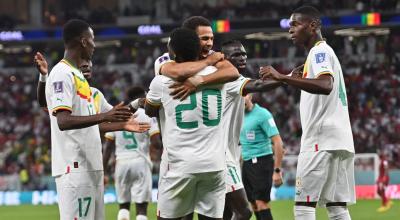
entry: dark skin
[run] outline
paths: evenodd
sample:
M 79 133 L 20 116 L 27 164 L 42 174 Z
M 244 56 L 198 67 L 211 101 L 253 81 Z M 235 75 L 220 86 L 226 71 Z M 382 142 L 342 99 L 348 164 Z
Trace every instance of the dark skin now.
M 177 81 L 175 84 L 171 85 L 172 90 L 171 95 L 176 99 L 184 100 L 187 96 L 196 91 L 199 86 L 217 83 L 225 83 L 237 79 L 239 75 L 235 67 L 228 62 L 221 62 L 224 58 L 224 54 L 219 52 L 215 52 L 210 55 L 208 55 L 213 45 L 214 35 L 210 26 L 200 26 L 196 28 L 196 32 L 199 38 L 201 49 L 198 60 L 186 62 L 170 62 L 161 66 L 160 73 Z M 204 76 L 196 77 L 200 84 L 201 85 L 195 85 L 188 80 L 187 79 L 194 76 L 197 73 L 206 67 L 214 64 L 218 70 L 214 73 Z M 232 77 L 232 73 L 235 73 L 236 77 Z M 171 50 L 169 54 L 174 54 Z
M 321 75 L 317 78 L 313 79 L 304 78 L 292 77 L 282 74 L 277 71 L 271 66 L 267 66 L 261 68 L 259 73 L 262 79 L 273 79 L 277 81 L 282 82 L 300 89 L 313 94 L 329 95 L 333 87 L 333 77 L 327 74 L 325 75 Z M 309 16 L 295 13 L 290 17 L 290 27 L 289 32 L 293 41 L 295 45 L 302 46 L 309 51 L 317 42 L 323 40 L 320 29 L 321 25 L 319 20 L 312 19 Z
M 121 103 L 108 112 L 87 116 L 73 116 L 70 111 L 65 110 L 54 112 L 53 115 L 57 118 L 57 122 L 60 130 L 67 130 L 78 129 L 92 126 L 98 123 L 101 131 L 111 131 L 127 129 L 134 131 L 142 132 L 149 129 L 149 125 L 146 123 L 138 123 L 132 118 L 132 114 L 127 106 L 126 107 Z M 77 37 L 66 44 L 64 58 L 75 67 L 80 66 L 86 61 L 91 59 L 95 47 L 93 30 L 89 28 L 81 34 L 81 36 Z M 117 123 L 108 123 L 110 122 L 119 122 Z
M 324 95 L 329 95 L 332 90 L 333 86 L 333 77 L 330 75 L 321 75 L 315 79 L 311 79 L 296 77 L 289 77 L 285 75 L 281 74 L 272 67 L 268 66 L 261 68 L 260 72 L 260 76 L 264 79 L 271 78 L 276 80 L 298 88 L 305 91 L 313 94 Z M 320 28 L 321 28 L 321 24 L 319 19 L 313 19 L 306 15 L 295 13 L 290 16 L 290 27 L 289 32 L 293 41 L 295 45 L 302 46 L 308 51 L 319 41 L 323 40 Z M 301 206 L 316 207 L 317 202 L 304 202 L 296 201 L 295 204 L 297 206 Z M 335 206 L 346 206 L 346 202 L 336 202 L 332 203 L 327 203 L 326 207 Z

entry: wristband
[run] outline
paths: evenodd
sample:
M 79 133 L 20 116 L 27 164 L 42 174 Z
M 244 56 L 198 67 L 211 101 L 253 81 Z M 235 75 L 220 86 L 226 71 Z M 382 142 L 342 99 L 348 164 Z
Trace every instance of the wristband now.
M 197 76 L 198 75 L 188 78 L 188 81 L 193 84 L 196 88 L 200 85 L 201 85 L 205 82 L 204 81 L 202 76 Z
M 48 77 L 47 73 L 46 75 L 44 75 L 40 74 L 39 77 L 39 81 L 42 82 L 46 82 Z

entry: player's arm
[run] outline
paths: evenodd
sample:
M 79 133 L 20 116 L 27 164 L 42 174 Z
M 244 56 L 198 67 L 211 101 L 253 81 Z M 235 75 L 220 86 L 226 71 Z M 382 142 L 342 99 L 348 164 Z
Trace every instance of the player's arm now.
M 159 132 L 152 134 L 150 137 L 150 143 L 151 145 L 154 149 L 161 150 L 163 147 L 162 143 L 161 138 L 160 132 Z
M 150 100 L 146 99 L 144 106 L 145 111 L 146 115 L 148 115 L 150 117 L 159 117 L 159 111 L 160 105 L 156 104 L 157 103 L 152 103 Z
M 56 115 L 58 125 L 60 130 L 64 131 L 65 130 L 79 129 L 88 127 L 106 122 L 121 122 L 128 121 L 132 116 L 132 114 L 127 106 L 125 106 L 121 103 L 112 108 L 114 109 L 107 112 L 88 116 L 75 116 L 71 114 L 73 110 L 66 108 L 62 108 L 58 110 L 53 110 L 53 115 Z
M 116 148 L 115 144 L 115 140 L 113 139 L 108 138 L 106 134 L 105 136 L 106 140 L 105 145 L 105 149 L 103 155 L 103 166 L 105 173 L 108 171 L 108 165 L 107 167 L 110 158 L 113 152 L 115 152 L 115 148 Z
M 240 75 L 237 69 L 227 60 L 223 60 L 215 64 L 215 66 L 218 70 L 214 73 L 203 76 L 197 75 L 189 78 L 183 82 L 177 82 L 170 86 L 173 90 L 170 95 L 172 95 L 174 99 L 179 99 L 183 100 L 201 86 L 220 83 L 225 83 L 233 81 L 239 78 Z
M 150 117 L 159 117 L 159 110 L 162 104 L 161 100 L 163 93 L 162 91 L 164 86 L 162 79 L 164 77 L 159 75 L 154 78 L 150 84 L 149 90 L 146 96 L 145 102 L 144 104 L 145 114 Z
M 145 122 L 139 122 L 133 117 L 131 117 L 128 121 L 120 122 L 107 122 L 99 124 L 99 128 L 101 133 L 117 131 L 126 131 L 142 133 L 150 129 L 150 124 Z
M 45 94 L 45 90 L 46 82 L 48 74 L 48 65 L 46 60 L 43 55 L 39 52 L 37 52 L 34 57 L 34 62 L 36 67 L 40 74 L 39 80 L 37 86 L 37 99 L 40 106 L 41 107 L 47 107 L 47 104 Z
M 214 52 L 214 53 L 210 55 L 205 59 L 199 60 L 200 61 L 188 62 L 179 63 L 173 62 L 168 62 L 164 64 L 160 67 L 160 72 L 161 74 L 170 78 L 176 81 L 183 81 L 190 77 L 195 75 L 197 73 L 203 69 L 208 66 L 211 66 L 222 60 L 223 60 L 224 56 L 223 54 L 218 52 Z
M 242 95 L 244 96 L 249 93 L 260 92 L 266 92 L 274 89 L 278 87 L 283 85 L 284 83 L 274 80 L 270 79 L 264 80 L 259 79 L 257 80 L 253 80 L 253 79 L 248 81 L 243 88 Z
M 331 72 L 324 72 L 320 74 L 315 78 L 309 79 L 311 78 L 303 78 L 293 77 L 286 75 L 280 73 L 271 66 L 267 66 L 265 67 L 261 67 L 260 72 L 261 78 L 266 79 L 270 78 L 280 82 L 282 82 L 300 89 L 313 94 L 318 94 L 329 95 L 333 88 L 333 77 Z

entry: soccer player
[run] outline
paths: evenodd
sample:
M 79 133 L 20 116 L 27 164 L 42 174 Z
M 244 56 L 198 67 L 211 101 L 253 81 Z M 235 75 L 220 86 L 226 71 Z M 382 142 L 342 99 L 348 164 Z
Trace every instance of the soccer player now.
M 58 202 L 61 220 L 82 219 L 92 219 L 100 220 L 104 219 L 104 199 L 103 170 L 99 123 L 102 128 L 110 131 L 123 128 L 133 131 L 143 131 L 148 130 L 148 125 L 143 126 L 138 123 L 133 124 L 130 128 L 126 127 L 126 121 L 132 120 L 132 114 L 127 106 L 118 105 L 106 113 L 95 114 L 93 101 L 90 88 L 88 83 L 77 66 L 81 66 L 82 61 L 91 59 L 95 47 L 93 31 L 87 23 L 81 20 L 74 19 L 67 22 L 63 28 L 63 37 L 65 48 L 64 58 L 54 67 L 49 75 L 45 90 L 51 126 L 52 154 L 52 174 L 55 178 L 58 196 Z M 107 122 L 117 122 L 112 124 Z
M 155 118 L 151 118 L 146 115 L 143 108 L 138 108 L 135 113 L 137 120 L 150 122 L 151 126 L 149 131 L 142 133 L 138 133 L 123 131 L 110 132 L 105 134 L 106 139 L 104 156 L 103 158 L 104 168 L 106 169 L 111 153 L 115 152 L 116 157 L 115 176 L 115 187 L 119 205 L 119 209 L 117 220 L 130 220 L 130 209 L 131 201 L 136 202 L 136 220 L 147 220 L 147 207 L 149 202 L 151 202 L 152 184 L 152 173 L 151 171 L 152 163 L 150 159 L 149 150 L 150 144 L 158 149 L 162 148 L 160 138 L 158 125 Z M 146 96 L 144 89 L 140 87 L 133 87 L 128 89 L 126 97 L 130 100 L 135 100 Z
M 45 95 L 45 90 L 46 82 L 48 75 L 48 64 L 46 60 L 43 55 L 39 52 L 37 52 L 34 57 L 34 61 L 37 68 L 40 74 L 40 75 L 37 87 L 37 96 L 38 102 L 41 107 L 47 107 Z M 95 110 L 97 114 L 103 112 L 103 113 L 111 110 L 114 107 L 108 103 L 101 91 L 94 87 L 90 87 L 94 104 Z M 79 68 L 86 80 L 90 82 L 92 75 L 92 62 L 89 60 L 82 60 L 81 66 Z
M 296 45 L 303 46 L 309 52 L 304 67 L 302 78 L 291 77 L 279 73 L 271 66 L 261 68 L 260 75 L 264 78 L 271 78 L 301 89 L 300 108 L 300 116 L 302 127 L 301 147 L 297 165 L 295 205 L 294 212 L 296 220 L 315 220 L 315 208 L 317 203 L 321 206 L 326 206 L 329 218 L 345 220 L 351 219 L 347 206 L 356 202 L 354 176 L 354 145 L 349 116 L 345 85 L 340 63 L 334 51 L 323 39 L 321 32 L 321 19 L 318 10 L 310 6 L 303 6 L 293 11 L 291 16 L 289 32 L 293 41 Z
M 244 191 L 242 179 L 240 172 L 240 164 L 241 150 L 239 146 L 239 138 L 244 118 L 245 106 L 245 102 L 243 96 L 251 92 L 258 92 L 267 91 L 276 87 L 280 84 L 271 80 L 269 81 L 253 80 L 240 76 L 238 80 L 226 84 L 227 91 L 227 102 L 226 107 L 224 110 L 224 119 L 225 127 L 230 127 L 224 131 L 226 131 L 225 135 L 227 147 L 226 151 L 227 169 L 227 180 L 226 178 L 227 190 L 224 215 L 224 219 L 231 219 L 232 215 L 234 219 L 249 219 L 251 216 L 251 212 L 248 206 L 248 202 L 245 190 Z M 222 44 L 222 51 L 227 59 L 238 69 L 240 73 L 245 73 L 246 69 L 247 53 L 240 41 L 230 40 Z M 276 154 L 282 155 L 278 149 Z M 281 167 L 280 163 L 276 167 Z M 280 184 L 282 181 L 280 178 Z
M 247 196 L 253 207 L 257 220 L 272 220 L 271 208 L 269 203 L 272 185 L 273 180 L 276 187 L 282 184 L 281 166 L 283 155 L 283 143 L 272 115 L 267 109 L 263 108 L 258 105 L 253 103 L 251 94 L 247 94 L 245 98 L 245 106 L 246 112 L 240 136 L 240 143 L 242 144 L 243 172 L 242 177 Z M 273 153 L 275 157 L 273 159 Z
M 158 215 L 160 219 L 180 218 L 195 211 L 199 214 L 199 219 L 221 219 L 223 214 L 225 193 L 225 152 L 222 125 L 221 120 L 223 116 L 222 112 L 225 104 L 225 91 L 222 84 L 218 84 L 203 88 L 182 101 L 174 99 L 170 94 L 170 86 L 175 82 L 166 76 L 158 75 L 153 80 L 150 86 L 150 90 L 146 98 L 145 112 L 150 116 L 159 115 L 163 141 L 164 150 L 168 155 L 168 168 L 165 174 L 161 177 L 159 189 Z M 200 51 L 199 36 L 192 29 L 180 28 L 171 33 L 170 48 L 174 54 L 176 63 L 199 60 Z M 210 66 L 199 72 L 199 76 L 213 73 L 217 68 Z M 237 70 L 225 76 L 234 81 L 238 76 Z M 223 65 L 232 65 L 228 62 Z
M 380 163 L 379 166 L 379 176 L 377 182 L 377 192 L 380 197 L 381 197 L 382 201 L 382 205 L 376 210 L 379 212 L 384 212 L 390 209 L 392 204 L 392 202 L 387 198 L 386 193 L 386 189 L 389 183 L 389 175 L 388 171 L 389 167 L 388 161 L 384 152 L 382 150 L 379 154 Z

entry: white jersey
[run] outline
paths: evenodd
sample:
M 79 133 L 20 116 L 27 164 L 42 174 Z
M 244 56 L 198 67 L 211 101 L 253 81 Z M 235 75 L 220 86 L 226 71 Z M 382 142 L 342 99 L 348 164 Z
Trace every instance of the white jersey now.
M 125 131 L 121 131 L 109 132 L 105 134 L 106 139 L 115 140 L 116 148 L 115 156 L 117 160 L 122 159 L 128 159 L 132 158 L 145 157 L 146 161 L 150 161 L 149 153 L 150 137 L 155 134 L 159 133 L 158 124 L 156 118 L 151 118 L 145 114 L 144 109 L 139 108 L 135 114 L 137 116 L 136 120 L 140 122 L 147 122 L 151 125 L 150 129 L 146 132 L 142 133 L 138 133 Z
M 174 81 L 167 77 L 159 75 L 152 80 L 146 102 L 151 105 L 160 106 L 160 125 L 163 136 L 163 144 L 164 148 L 167 153 L 169 170 L 173 170 L 184 173 L 196 173 L 218 171 L 224 170 L 226 165 L 225 160 L 224 138 L 221 138 L 224 134 L 221 120 L 225 106 L 226 92 L 223 85 L 214 85 L 211 87 L 206 87 L 181 101 L 172 98 L 169 94 L 172 91 L 168 88 Z M 216 67 L 210 66 L 197 73 L 200 75 L 206 75 L 216 71 Z
M 302 90 L 300 102 L 300 115 L 303 133 L 301 140 L 301 152 L 307 151 L 330 150 L 346 150 L 350 152 L 354 152 L 354 146 L 352 133 L 349 116 L 347 99 L 345 85 L 342 71 L 340 63 L 332 48 L 324 41 L 319 41 L 309 52 L 303 71 L 303 78 L 316 78 L 322 74 L 328 74 L 332 75 L 334 79 L 333 84 L 333 88 L 329 95 L 315 95 Z
M 169 54 L 170 53 L 165 53 L 163 54 L 155 60 L 154 67 L 155 76 L 160 75 L 160 71 L 163 64 L 170 62 L 174 62 L 174 60 L 172 60 Z M 215 51 L 211 50 L 209 51 L 209 55 L 213 53 Z
M 226 104 L 223 115 L 224 132 L 224 136 L 226 145 L 226 158 L 228 166 L 234 166 L 239 163 L 241 154 L 241 150 L 239 146 L 239 139 L 243 121 L 245 108 L 244 99 L 242 96 L 242 91 L 245 84 L 250 80 L 242 76 L 240 76 L 236 81 L 224 84 L 227 91 L 227 95 Z
M 92 94 L 92 98 L 93 96 L 95 110 L 96 114 L 102 113 L 110 111 L 113 107 L 113 106 L 108 103 L 103 94 L 101 91 L 94 87 L 90 87 Z
M 102 159 L 102 147 L 100 137 L 99 129 L 98 125 L 91 126 L 86 128 L 61 131 L 58 126 L 57 119 L 54 115 L 57 111 L 62 110 L 70 111 L 73 116 L 87 116 L 96 114 L 93 100 L 90 88 L 88 83 L 81 72 L 70 64 L 66 60 L 62 60 L 53 68 L 49 75 L 45 90 L 51 127 L 51 141 L 52 148 L 51 152 L 52 160 L 52 175 L 55 176 L 71 172 L 81 172 L 103 170 Z

